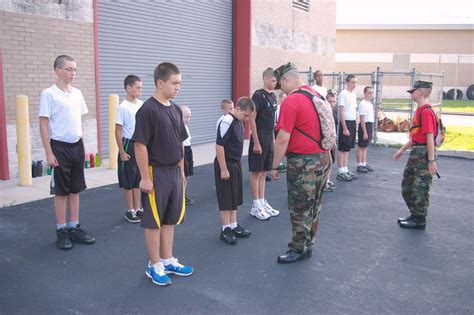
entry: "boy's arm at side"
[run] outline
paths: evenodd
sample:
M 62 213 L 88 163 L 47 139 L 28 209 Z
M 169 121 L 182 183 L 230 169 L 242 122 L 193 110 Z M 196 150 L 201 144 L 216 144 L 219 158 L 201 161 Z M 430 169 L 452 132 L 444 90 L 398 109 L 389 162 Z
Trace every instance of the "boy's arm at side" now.
M 428 164 L 428 168 L 430 172 L 433 176 L 436 174 L 437 170 L 437 166 L 435 160 L 435 154 L 434 137 L 433 133 L 428 133 L 426 134 L 427 140 L 427 146 Z
M 123 126 L 119 124 L 115 124 L 115 138 L 119 151 L 120 157 L 122 161 L 127 161 L 131 158 L 130 157 L 125 151 L 123 145 L 122 138 L 122 134 Z
M 224 180 L 228 180 L 230 177 L 230 175 L 228 171 L 225 159 L 225 154 L 224 147 L 220 145 L 216 144 L 216 155 L 219 165 L 221 174 L 220 175 L 221 179 Z
M 256 119 L 257 111 L 255 111 L 250 117 L 249 121 L 251 133 L 251 136 L 253 140 L 254 145 L 253 148 L 253 152 L 257 154 L 261 154 L 262 153 L 262 149 L 259 141 L 258 136 L 256 124 Z
M 150 175 L 148 168 L 148 153 L 145 144 L 138 142 L 134 142 L 136 160 L 140 173 L 141 178 L 140 183 L 140 189 L 146 193 L 150 193 L 153 189 L 153 184 L 151 180 Z
M 182 144 L 182 149 L 183 157 L 179 162 L 178 164 L 180 168 L 181 174 L 183 179 L 185 179 L 184 164 L 184 144 Z
M 47 157 L 47 161 L 48 165 L 52 167 L 56 167 L 60 165 L 59 164 L 53 152 L 50 144 L 49 131 L 48 126 L 49 128 L 49 118 L 47 117 L 40 117 L 40 134 L 44 149 Z
M 366 130 L 365 119 L 365 115 L 359 115 L 359 121 L 360 119 L 359 127 L 362 128 L 363 132 L 363 136 L 364 140 L 366 140 L 368 139 L 367 128 Z
M 272 176 L 275 180 L 279 179 L 279 174 L 277 169 L 287 149 L 289 142 L 289 141 L 291 134 L 284 130 L 285 129 L 279 129 L 277 137 L 275 141 L 274 151 L 274 155 L 272 165 Z
M 400 148 L 393 156 L 394 159 L 399 161 L 404 152 L 412 146 L 412 140 L 410 139 L 407 143 Z
M 343 129 L 343 134 L 347 136 L 351 135 L 350 134 L 345 121 L 344 111 L 345 107 L 343 106 L 339 106 L 339 120 Z

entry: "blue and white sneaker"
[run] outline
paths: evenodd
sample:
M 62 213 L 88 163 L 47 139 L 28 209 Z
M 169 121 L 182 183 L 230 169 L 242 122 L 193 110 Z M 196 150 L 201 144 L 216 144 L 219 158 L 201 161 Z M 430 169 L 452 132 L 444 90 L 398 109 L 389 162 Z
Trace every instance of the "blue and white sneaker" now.
M 192 275 L 194 270 L 191 266 L 187 266 L 180 264 L 176 258 L 172 257 L 172 259 L 171 257 L 172 263 L 164 266 L 165 272 L 167 274 L 173 274 L 181 276 L 188 276 Z
M 153 283 L 162 286 L 166 286 L 172 284 L 171 280 L 165 271 L 165 268 L 162 262 L 159 262 L 153 265 L 149 261 L 146 271 L 146 276 L 151 279 Z

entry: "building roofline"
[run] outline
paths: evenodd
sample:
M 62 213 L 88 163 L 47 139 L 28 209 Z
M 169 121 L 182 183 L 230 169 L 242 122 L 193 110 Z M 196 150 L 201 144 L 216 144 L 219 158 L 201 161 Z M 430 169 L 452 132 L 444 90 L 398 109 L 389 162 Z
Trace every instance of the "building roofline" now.
M 474 30 L 474 24 L 336 24 L 336 30 Z

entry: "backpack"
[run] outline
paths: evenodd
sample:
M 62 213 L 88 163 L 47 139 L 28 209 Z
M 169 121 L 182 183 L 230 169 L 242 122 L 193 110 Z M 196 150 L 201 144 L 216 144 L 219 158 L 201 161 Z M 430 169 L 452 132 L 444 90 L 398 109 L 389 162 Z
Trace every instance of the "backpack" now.
M 332 108 L 325 98 L 318 94 L 319 93 L 314 94 L 310 91 L 306 89 L 299 89 L 291 93 L 299 93 L 304 95 L 308 97 L 311 101 L 316 112 L 319 121 L 320 131 L 320 141 L 312 137 L 298 128 L 294 128 L 307 137 L 311 139 L 317 143 L 323 150 L 329 150 L 335 147 L 336 143 L 336 132 L 334 127 L 335 125 Z
M 433 113 L 435 117 L 436 125 L 436 135 L 434 135 L 434 145 L 435 147 L 439 147 L 444 142 L 446 133 L 446 129 L 441 119 L 440 115 L 434 112 L 431 106 L 427 106 L 421 111 L 420 112 L 420 120 L 419 118 L 420 123 L 419 125 L 411 126 L 410 131 L 415 128 L 421 128 L 421 123 L 422 119 L 421 118 L 422 112 L 426 109 L 430 109 Z

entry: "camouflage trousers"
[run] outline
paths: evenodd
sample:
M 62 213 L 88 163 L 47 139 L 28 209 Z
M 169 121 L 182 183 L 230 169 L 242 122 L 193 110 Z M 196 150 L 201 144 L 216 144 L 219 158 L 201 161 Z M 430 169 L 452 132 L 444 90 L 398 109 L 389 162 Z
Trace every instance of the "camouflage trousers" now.
M 328 179 L 329 170 L 331 166 L 331 159 L 329 153 L 320 154 L 302 155 L 290 154 L 287 161 L 287 177 L 288 205 L 292 227 L 292 240 L 288 245 L 289 249 L 300 252 L 304 252 L 313 245 L 316 237 L 317 227 L 324 193 L 323 189 Z
M 429 192 L 432 182 L 432 176 L 428 169 L 428 163 L 427 150 L 426 146 L 417 146 L 412 148 L 411 152 L 404 171 L 402 183 L 402 195 L 412 215 L 426 217 L 427 215 L 429 203 Z

